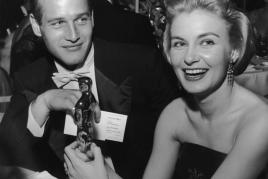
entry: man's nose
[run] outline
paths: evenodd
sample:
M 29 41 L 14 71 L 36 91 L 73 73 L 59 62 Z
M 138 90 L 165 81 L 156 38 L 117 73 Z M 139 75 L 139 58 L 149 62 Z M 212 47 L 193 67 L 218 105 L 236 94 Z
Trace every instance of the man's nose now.
M 196 53 L 197 53 L 195 48 L 193 47 L 189 47 L 185 55 L 184 62 L 185 64 L 189 65 L 189 66 L 198 61 L 198 59 L 196 55 Z
M 77 42 L 80 38 L 79 33 L 75 24 L 70 24 L 68 27 L 66 34 L 66 40 L 71 42 L 73 43 Z

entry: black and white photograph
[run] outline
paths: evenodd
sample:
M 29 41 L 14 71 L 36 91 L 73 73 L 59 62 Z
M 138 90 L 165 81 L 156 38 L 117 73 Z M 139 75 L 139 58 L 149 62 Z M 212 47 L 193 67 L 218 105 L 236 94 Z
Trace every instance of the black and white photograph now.
M 0 0 L 0 179 L 268 179 L 268 0 L 33 0 Z

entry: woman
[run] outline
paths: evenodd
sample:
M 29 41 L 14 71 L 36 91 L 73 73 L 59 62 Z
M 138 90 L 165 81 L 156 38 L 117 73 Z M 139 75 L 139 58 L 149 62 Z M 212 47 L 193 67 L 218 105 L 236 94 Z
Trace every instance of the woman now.
M 164 43 L 165 53 L 177 76 L 182 86 L 188 93 L 185 97 L 176 99 L 165 108 L 161 115 L 156 128 L 153 150 L 144 175 L 143 179 L 164 179 L 171 178 L 175 170 L 176 178 L 189 179 L 252 179 L 257 178 L 266 165 L 268 153 L 268 109 L 266 104 L 254 94 L 236 83 L 233 79 L 233 73 L 236 67 L 245 60 L 243 56 L 245 43 L 243 36 L 243 16 L 232 8 L 227 0 L 168 0 L 167 5 L 167 26 Z M 94 160 L 86 166 L 96 167 L 96 161 Z M 68 147 L 66 153 L 70 153 Z
M 169 0 L 168 5 L 168 26 L 165 42 L 165 52 L 183 88 L 189 93 L 188 97 L 174 101 L 166 107 L 161 116 L 156 129 L 154 147 L 144 178 L 170 178 L 175 169 L 176 159 L 180 155 L 177 174 L 178 178 L 219 178 L 238 179 L 256 178 L 265 166 L 268 146 L 268 132 L 267 105 L 254 94 L 237 84 L 233 79 L 234 68 L 241 63 L 240 57 L 242 56 L 243 46 L 241 23 L 241 14 L 230 7 L 227 1 L 213 0 L 191 0 L 175 1 Z

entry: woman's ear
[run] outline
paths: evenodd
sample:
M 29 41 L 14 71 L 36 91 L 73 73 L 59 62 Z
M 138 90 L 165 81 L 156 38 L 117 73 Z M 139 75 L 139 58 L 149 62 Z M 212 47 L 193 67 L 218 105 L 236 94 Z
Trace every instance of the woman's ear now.
M 239 58 L 239 50 L 235 49 L 236 50 L 232 50 L 231 55 L 231 59 L 233 63 L 237 63 L 236 62 Z
M 166 58 L 170 65 L 171 64 L 172 66 L 170 55 L 169 53 L 170 49 L 169 45 L 170 41 L 169 34 L 168 35 L 169 31 L 168 33 L 169 30 L 167 30 L 171 28 L 169 27 L 171 26 L 167 25 L 163 35 L 163 43 L 162 41 L 163 49 L 164 53 Z
M 169 54 L 166 52 L 166 58 L 169 64 L 172 65 L 171 59 Z
M 36 36 L 41 37 L 42 36 L 39 23 L 38 23 L 33 14 L 30 14 L 29 18 L 30 20 L 31 25 L 34 33 Z
M 170 56 L 169 51 L 167 45 L 168 47 L 166 39 L 164 39 L 163 46 L 163 48 L 164 54 L 168 62 L 168 63 L 172 65 Z

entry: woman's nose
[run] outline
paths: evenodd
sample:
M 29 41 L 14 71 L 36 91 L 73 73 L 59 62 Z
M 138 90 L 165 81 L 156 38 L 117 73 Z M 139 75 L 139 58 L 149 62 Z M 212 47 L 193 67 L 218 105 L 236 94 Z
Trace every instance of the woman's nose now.
M 189 48 L 186 53 L 184 60 L 184 63 L 188 65 L 192 65 L 194 63 L 198 61 L 198 59 L 196 55 L 196 49 L 192 48 L 194 47 L 189 47 Z

